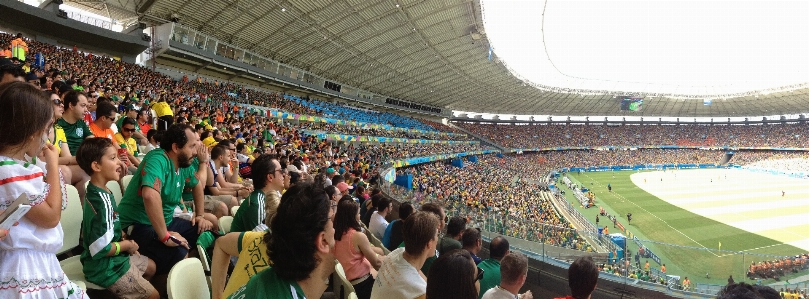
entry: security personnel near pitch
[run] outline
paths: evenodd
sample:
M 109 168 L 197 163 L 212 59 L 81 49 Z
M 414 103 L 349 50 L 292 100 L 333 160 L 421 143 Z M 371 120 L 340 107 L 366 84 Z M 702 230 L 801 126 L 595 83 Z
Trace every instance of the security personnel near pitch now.
M 632 214 L 630 213 L 628 213 L 626 214 L 628 225 L 631 225 Z

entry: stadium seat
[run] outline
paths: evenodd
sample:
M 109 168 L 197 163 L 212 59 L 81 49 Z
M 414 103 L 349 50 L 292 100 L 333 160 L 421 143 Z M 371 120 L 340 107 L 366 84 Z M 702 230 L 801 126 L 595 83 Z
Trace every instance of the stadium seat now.
M 182 260 L 173 266 L 168 275 L 167 288 L 169 299 L 210 299 L 210 290 L 206 285 L 205 274 L 200 260 L 191 258 Z
M 208 261 L 208 255 L 206 250 L 201 245 L 197 244 L 197 249 L 199 253 L 199 260 L 201 261 L 202 267 L 205 272 L 206 281 L 207 281 L 209 288 L 212 287 L 212 280 L 210 272 L 212 270 Z
M 358 298 L 355 292 L 353 292 L 349 294 L 348 299 L 358 299 Z
M 85 285 L 85 289 L 103 290 L 104 288 L 94 284 L 86 281 L 85 276 L 83 272 L 83 265 L 80 260 L 80 256 L 74 256 L 61 261 L 60 262 L 60 266 L 65 273 L 69 280 L 76 282 L 81 282 Z
M 225 232 L 225 234 L 229 233 L 231 230 L 231 225 L 233 220 L 233 216 L 224 216 L 219 219 L 219 225 L 221 230 Z
M 60 222 L 64 233 L 63 242 L 63 246 L 57 251 L 57 255 L 67 252 L 80 245 L 81 225 L 83 218 L 82 202 L 79 196 L 77 189 L 71 185 L 65 185 L 68 201 L 67 208 L 62 212 Z
M 120 185 L 117 181 L 109 181 L 106 185 L 107 189 L 112 193 L 117 206 L 121 202 L 123 194 L 122 193 Z
M 340 298 L 349 298 L 349 294 L 353 294 L 355 292 L 353 286 L 347 279 L 342 265 L 338 262 L 335 266 L 335 272 L 339 278 L 339 282 L 341 287 L 340 292 Z
M 125 194 L 129 184 L 131 181 L 133 177 L 133 175 L 127 175 L 123 177 L 122 182 L 122 194 Z
M 231 209 L 231 216 L 235 216 L 240 206 L 233 206 Z

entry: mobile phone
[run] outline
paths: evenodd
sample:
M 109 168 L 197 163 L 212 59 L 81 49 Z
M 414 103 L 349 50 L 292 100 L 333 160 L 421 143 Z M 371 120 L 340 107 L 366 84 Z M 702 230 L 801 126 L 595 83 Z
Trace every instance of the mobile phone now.
M 180 246 L 184 245 L 182 244 L 184 243 L 175 237 L 174 236 L 170 236 L 169 239 L 176 244 Z

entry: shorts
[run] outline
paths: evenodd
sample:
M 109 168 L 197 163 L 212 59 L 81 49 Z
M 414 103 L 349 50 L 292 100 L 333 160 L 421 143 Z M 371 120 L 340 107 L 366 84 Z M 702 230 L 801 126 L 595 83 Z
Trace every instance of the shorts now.
M 216 196 L 206 195 L 204 202 L 204 209 L 206 213 L 213 213 L 214 209 L 220 205 L 220 203 L 225 203 L 228 212 L 234 206 L 232 202 L 232 195 L 224 195 Z
M 111 292 L 116 295 L 117 298 L 126 299 L 137 299 L 146 298 L 156 291 L 154 287 L 143 276 L 147 268 L 149 259 L 145 256 L 141 255 L 130 255 L 129 261 L 130 265 L 129 270 L 114 283 L 107 288 Z

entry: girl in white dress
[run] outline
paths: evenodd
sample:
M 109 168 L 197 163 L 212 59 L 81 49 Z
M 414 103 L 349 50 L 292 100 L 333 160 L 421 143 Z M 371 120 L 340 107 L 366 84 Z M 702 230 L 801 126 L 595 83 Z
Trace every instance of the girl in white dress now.
M 24 192 L 28 195 L 32 209 L 8 233 L 0 242 L 0 298 L 88 298 L 84 291 L 70 281 L 60 267 L 55 253 L 62 247 L 63 232 L 59 222 L 63 208 L 66 204 L 65 196 L 58 169 L 58 155 L 54 147 L 47 142 L 47 130 L 52 124 L 52 105 L 44 94 L 32 85 L 22 82 L 0 84 L 0 211 L 4 210 Z M 44 156 L 44 162 L 30 157 Z

